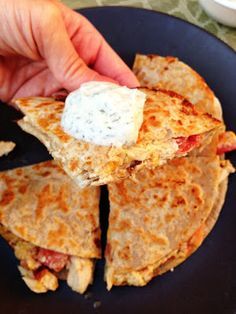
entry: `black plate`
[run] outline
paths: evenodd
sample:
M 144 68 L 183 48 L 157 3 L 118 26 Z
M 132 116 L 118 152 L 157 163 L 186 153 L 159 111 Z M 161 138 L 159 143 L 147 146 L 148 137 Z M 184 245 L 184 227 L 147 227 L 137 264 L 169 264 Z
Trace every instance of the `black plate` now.
M 16 261 L 11 251 L 4 241 L 0 241 L 0 314 L 33 314 L 64 313 L 71 314 L 96 313 L 162 313 L 175 314 L 236 313 L 236 217 L 235 204 L 236 178 L 231 176 L 227 199 L 221 216 L 216 226 L 199 250 L 183 264 L 176 269 L 151 281 L 147 286 L 142 288 L 124 287 L 113 288 L 111 292 L 107 292 L 103 280 L 103 262 L 98 262 L 94 285 L 88 290 L 92 293 L 89 299 L 73 292 L 63 283 L 57 292 L 44 295 L 37 295 L 30 292 L 21 280 L 16 267 Z M 224 109 L 224 117 L 228 127 L 236 132 L 236 56 L 234 51 L 222 42 L 201 29 L 183 21 L 170 16 L 147 10 L 119 7 L 107 7 L 80 10 L 102 33 L 111 45 L 131 67 L 135 52 L 177 56 L 197 70 L 207 81 L 221 101 Z M 45 149 L 37 140 L 21 131 L 12 121 L 21 115 L 13 110 L 0 105 L 0 138 L 5 139 L 10 139 L 15 141 L 17 145 L 15 151 L 5 158 L 1 159 L 0 166 L 1 170 L 9 168 L 38 162 L 50 158 Z M 103 216 L 107 217 L 108 207 L 106 191 L 104 190 L 101 205 Z M 93 305 L 95 301 L 101 301 L 101 306 L 95 309 Z M 228 156 L 236 163 L 236 154 L 232 153 Z M 102 221 L 103 229 L 106 229 L 106 221 L 103 217 Z

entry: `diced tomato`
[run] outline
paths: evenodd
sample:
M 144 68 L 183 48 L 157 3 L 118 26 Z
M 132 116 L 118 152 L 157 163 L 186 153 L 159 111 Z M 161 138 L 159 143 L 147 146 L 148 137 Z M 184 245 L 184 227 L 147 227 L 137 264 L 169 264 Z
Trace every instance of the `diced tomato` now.
M 231 151 L 236 150 L 236 135 L 234 132 L 228 131 L 221 134 L 220 134 L 218 143 L 217 148 L 217 154 L 220 155 Z
M 179 137 L 175 139 L 177 144 L 178 144 L 179 148 L 178 152 L 177 153 L 181 154 L 189 152 L 191 150 L 199 144 L 200 140 L 200 135 L 194 135 L 187 137 Z
M 68 260 L 68 255 L 62 254 L 64 253 L 59 253 L 54 251 L 41 248 L 39 248 L 38 252 L 36 257 L 39 262 L 43 265 L 47 266 L 48 268 L 53 270 L 57 272 L 61 271 L 65 266 Z
M 231 146 L 233 145 L 222 145 L 217 147 L 217 154 L 220 155 L 231 151 L 236 150 L 236 143 L 235 145 Z

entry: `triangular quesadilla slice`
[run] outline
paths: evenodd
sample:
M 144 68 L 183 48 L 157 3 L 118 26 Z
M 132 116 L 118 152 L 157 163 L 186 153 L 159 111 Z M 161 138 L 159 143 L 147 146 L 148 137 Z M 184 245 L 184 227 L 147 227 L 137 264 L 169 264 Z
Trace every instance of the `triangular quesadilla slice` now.
M 106 269 L 105 278 L 109 290 L 114 285 L 128 285 L 143 286 L 155 276 L 168 270 L 186 259 L 202 242 L 214 224 L 224 199 L 226 188 L 224 188 L 227 177 L 234 170 L 229 161 L 222 161 L 217 155 L 210 157 L 195 157 L 181 158 L 171 161 L 167 164 L 154 170 L 146 169 L 137 174 L 136 181 L 127 179 L 119 183 L 109 184 L 110 213 L 106 252 Z
M 133 66 L 133 71 L 136 75 L 141 85 L 150 88 L 157 88 L 171 90 L 181 95 L 190 101 L 196 108 L 209 113 L 220 120 L 222 117 L 222 110 L 219 101 L 202 77 L 194 70 L 189 66 L 175 57 L 169 56 L 164 57 L 152 54 L 148 55 L 137 54 Z
M 29 288 L 38 293 L 56 289 L 58 285 L 58 278 L 64 277 L 71 288 L 78 292 L 83 293 L 92 281 L 95 260 L 101 256 L 100 245 L 99 210 L 99 188 L 95 187 L 80 189 L 53 160 L 31 166 L 0 172 L 0 215 L 1 233 L 14 249 L 16 257 L 20 260 L 20 270 L 23 279 Z
M 5 156 L 3 155 L 8 155 L 15 147 L 15 143 L 10 141 L 4 142 L 6 141 L 0 141 L 0 157 Z
M 81 186 L 106 184 L 106 183 L 120 180 L 130 176 L 142 168 L 146 167 L 151 168 L 162 165 L 168 160 L 186 155 L 188 152 L 204 143 L 206 138 L 213 136 L 217 129 L 221 127 L 221 122 L 207 114 L 204 114 L 198 111 L 187 101 L 182 97 L 173 92 L 169 92 L 162 90 L 150 90 L 145 87 L 140 90 L 147 94 L 147 98 L 144 107 L 144 120 L 139 132 L 138 142 L 134 145 L 118 147 L 110 146 L 100 146 L 77 140 L 64 132 L 61 126 L 61 118 L 64 106 L 63 102 L 56 101 L 50 98 L 36 98 L 34 97 L 16 100 L 15 103 L 26 116 L 18 122 L 22 129 L 36 136 L 47 148 L 55 160 L 57 160 L 69 176 L 72 178 Z
M 159 88 L 173 91 L 180 94 L 194 105 L 198 109 L 208 113 L 222 121 L 223 121 L 221 104 L 211 89 L 200 75 L 189 66 L 175 57 L 168 56 L 166 57 L 152 54 L 148 55 L 137 54 L 134 61 L 133 70 L 142 86 L 153 88 Z M 230 131 L 224 132 L 225 128 L 221 127 L 215 133 L 213 137 L 209 139 L 208 145 L 205 145 L 204 149 L 193 151 L 193 154 L 204 156 L 219 154 L 221 155 L 225 153 L 236 149 L 236 137 L 234 133 Z

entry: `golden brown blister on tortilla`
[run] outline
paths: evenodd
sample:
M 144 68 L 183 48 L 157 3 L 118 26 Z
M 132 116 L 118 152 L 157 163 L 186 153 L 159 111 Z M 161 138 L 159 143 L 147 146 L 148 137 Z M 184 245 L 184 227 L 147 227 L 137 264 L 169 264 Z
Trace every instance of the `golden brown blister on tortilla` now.
M 100 146 L 77 140 L 64 132 L 61 126 L 61 118 L 64 106 L 64 102 L 59 102 L 49 98 L 34 98 L 34 97 L 16 100 L 15 102 L 25 115 L 23 119 L 18 122 L 22 129 L 36 136 L 48 149 L 55 160 L 57 160 L 70 177 L 72 177 L 80 186 L 93 185 L 99 185 L 123 179 L 130 176 L 140 169 L 146 167 L 154 167 L 162 165 L 168 160 L 181 155 L 175 138 L 184 137 L 188 137 L 199 134 L 208 134 L 220 127 L 221 123 L 207 114 L 204 114 L 194 109 L 192 105 L 180 96 L 172 92 L 150 90 L 146 88 L 140 89 L 148 96 L 144 108 L 144 120 L 140 129 L 138 141 L 135 145 L 119 147 Z
M 218 188 L 218 195 L 215 200 L 213 207 L 209 215 L 206 220 L 192 235 L 187 242 L 183 242 L 176 250 L 163 259 L 163 261 L 156 270 L 156 275 L 160 275 L 170 270 L 174 270 L 174 268 L 183 262 L 192 254 L 198 249 L 204 240 L 210 232 L 216 223 L 221 211 L 222 207 L 224 203 L 227 190 L 228 178 L 225 178 L 220 184 Z
M 155 170 L 144 170 L 137 175 L 136 182 L 129 179 L 119 183 L 109 184 L 109 196 L 111 208 L 109 220 L 106 254 L 106 271 L 105 278 L 109 289 L 114 285 L 135 285 L 140 286 L 144 285 L 154 277 L 164 271 L 163 265 L 168 262 L 165 272 L 174 266 L 169 262 L 175 258 L 175 265 L 187 258 L 194 250 L 190 246 L 195 248 L 199 246 L 206 235 L 202 230 L 215 206 L 219 191 L 219 187 L 233 169 L 229 162 L 221 161 L 218 156 L 211 157 L 192 157 L 177 159 Z M 185 244 L 186 250 L 182 249 Z

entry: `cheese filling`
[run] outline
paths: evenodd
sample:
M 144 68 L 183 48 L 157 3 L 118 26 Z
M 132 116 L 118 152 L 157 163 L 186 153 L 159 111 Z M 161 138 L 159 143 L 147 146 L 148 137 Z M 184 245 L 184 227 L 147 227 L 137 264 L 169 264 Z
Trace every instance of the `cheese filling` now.
M 130 145 L 135 144 L 138 138 L 138 133 L 143 121 L 143 109 L 146 98 L 146 94 L 136 89 L 130 89 L 126 87 L 107 82 L 97 82 L 94 81 L 82 84 L 80 88 L 70 93 L 66 99 L 64 111 L 62 117 L 61 124 L 65 132 L 77 139 L 99 145 L 120 147 L 123 145 Z

